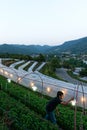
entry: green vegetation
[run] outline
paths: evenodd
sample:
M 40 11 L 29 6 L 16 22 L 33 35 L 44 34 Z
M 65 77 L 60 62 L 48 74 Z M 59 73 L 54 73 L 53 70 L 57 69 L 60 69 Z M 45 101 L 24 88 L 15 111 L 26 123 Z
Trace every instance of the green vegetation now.
M 10 84 L 12 85 L 8 84 L 7 85 L 7 89 L 5 83 L 6 80 L 2 78 L 1 77 L 2 81 L 2 85 L 0 93 L 0 107 L 7 112 L 7 117 L 9 121 L 14 122 L 11 124 L 12 130 L 13 128 L 17 130 L 19 129 L 20 130 L 24 130 L 26 129 L 33 130 L 31 129 L 36 130 L 40 129 L 43 130 L 48 130 L 48 129 L 52 130 L 56 130 L 59 129 L 54 126 L 54 125 L 47 121 L 42 118 L 41 114 L 42 113 L 38 111 L 42 109 L 39 108 L 46 103 L 46 100 L 43 99 L 43 103 L 42 100 L 38 97 L 40 96 L 35 94 L 35 93 L 28 90 L 28 92 L 26 88 L 22 88 L 16 84 L 12 83 Z M 4 117 L 4 112 L 3 115 Z
M 51 77 L 55 78 L 59 79 L 58 78 L 55 73 L 51 67 L 50 63 L 46 63 L 42 69 L 41 68 L 40 72 Z
M 48 127 L 51 130 L 57 130 L 57 127 L 54 127 L 51 123 L 47 123 L 49 122 L 43 120 L 40 115 L 38 115 L 33 111 L 31 110 L 22 103 L 19 101 L 18 101 L 11 97 L 7 94 L 5 92 L 1 91 L 0 94 L 1 92 L 0 97 L 0 102 L 2 109 L 6 110 L 4 111 L 10 111 L 7 113 L 7 117 L 10 123 L 11 121 L 12 123 L 10 127 L 13 127 L 10 129 L 21 130 L 27 130 L 25 129 L 34 130 L 39 130 L 39 129 L 43 130 L 45 130 L 43 129 L 48 130 Z
M 5 54 L 0 54 L 0 58 L 9 58 L 22 60 L 32 60 L 32 57 L 28 55 L 19 54 L 15 54 L 3 53 Z
M 87 67 L 83 69 L 82 69 L 79 74 L 81 75 L 79 76 L 85 77 L 83 76 L 87 76 Z
M 11 55 L 13 54 L 15 54 L 13 55 L 18 54 L 30 55 L 35 54 L 33 55 L 37 54 L 36 55 L 41 53 L 44 54 L 56 54 L 54 55 L 60 54 L 66 52 L 64 53 L 73 54 L 87 54 L 87 37 L 82 38 L 77 40 L 68 41 L 63 44 L 59 46 L 48 46 L 32 45 L 27 46 L 25 45 L 10 45 L 6 44 L 0 45 L 0 53 L 2 53 L 1 55 L 3 56 L 3 52 L 4 53 L 6 53 L 6 57 L 10 55 L 11 53 Z
M 45 115 L 46 114 L 45 109 L 46 103 L 50 100 L 44 97 L 42 98 L 40 95 L 40 94 L 34 92 L 15 83 L 7 83 L 7 87 L 6 84 L 6 79 L 0 76 L 0 81 L 2 85 L 1 84 L 0 97 L 0 107 L 4 110 L 8 112 L 8 116 L 7 117 L 13 122 L 11 127 L 12 127 L 17 130 L 23 130 L 27 129 L 32 130 L 39 130 L 37 129 L 44 130 L 48 130 L 48 129 L 52 130 L 56 130 L 56 126 L 55 128 L 50 122 L 44 120 L 43 118 Z M 56 117 L 58 121 L 58 124 L 64 128 L 62 129 L 66 129 L 73 130 L 74 128 L 74 111 L 72 106 L 66 107 L 64 107 L 60 105 L 58 108 L 60 113 L 60 115 L 56 114 Z M 79 130 L 80 125 L 81 121 L 81 113 L 83 112 L 78 111 L 77 114 L 77 130 Z M 84 129 L 85 130 L 87 129 L 87 116 L 83 115 L 85 116 L 82 116 Z M 0 115 L 1 117 L 1 113 Z
M 40 71 L 40 72 L 44 74 L 52 77 L 60 80 L 64 80 L 55 74 L 56 68 L 59 68 L 61 66 L 60 63 L 60 59 L 56 57 L 54 57 L 48 61 L 43 67 Z
M 33 56 L 33 60 L 40 62 L 44 62 L 45 60 L 45 56 L 44 55 L 40 53 L 38 56 L 34 57 Z
M 71 58 L 68 60 L 63 62 L 63 67 L 66 68 L 73 70 L 76 68 L 74 67 L 84 67 L 85 66 L 85 62 L 84 64 L 82 60 L 78 60 L 73 58 Z
M 0 54 L 0 58 L 9 58 L 16 59 L 29 61 L 30 59 L 30 61 L 33 60 L 40 62 L 46 61 L 45 60 L 45 56 L 44 55 L 40 53 L 40 54 L 34 56 L 32 55 L 33 56 L 28 55 L 18 54 L 12 54 L 7 53 L 3 54 Z

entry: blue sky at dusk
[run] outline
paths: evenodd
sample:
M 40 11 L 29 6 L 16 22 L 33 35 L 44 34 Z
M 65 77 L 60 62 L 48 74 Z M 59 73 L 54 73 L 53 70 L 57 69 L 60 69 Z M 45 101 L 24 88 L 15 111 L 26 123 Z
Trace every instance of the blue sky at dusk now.
M 0 44 L 6 43 L 9 44 L 26 44 L 31 45 L 29 44 L 48 45 L 59 45 L 66 41 L 67 41 L 80 38 L 87 36 L 87 0 L 0 0 Z

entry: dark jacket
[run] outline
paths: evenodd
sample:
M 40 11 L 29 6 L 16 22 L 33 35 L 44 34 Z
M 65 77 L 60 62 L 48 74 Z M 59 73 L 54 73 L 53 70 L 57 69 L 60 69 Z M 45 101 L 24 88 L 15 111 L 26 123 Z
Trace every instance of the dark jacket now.
M 48 102 L 46 106 L 46 110 L 49 112 L 53 111 L 57 106 L 59 104 L 63 101 L 61 100 L 57 97 L 56 97 L 54 98 Z

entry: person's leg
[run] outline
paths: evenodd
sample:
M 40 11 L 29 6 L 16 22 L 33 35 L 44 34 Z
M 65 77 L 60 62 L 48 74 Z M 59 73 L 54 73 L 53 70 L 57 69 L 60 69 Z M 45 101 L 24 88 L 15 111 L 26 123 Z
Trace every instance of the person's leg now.
M 46 115 L 45 118 L 46 120 L 50 120 L 49 117 L 49 112 L 46 111 Z
M 45 119 L 48 120 L 48 114 L 46 114 Z
M 60 128 L 56 121 L 56 118 L 54 112 L 46 112 L 46 114 L 45 119 L 50 120 L 53 124 L 59 128 Z
M 49 112 L 49 118 L 52 123 L 54 124 L 58 123 L 56 121 L 56 118 L 54 112 L 52 111 L 53 112 Z

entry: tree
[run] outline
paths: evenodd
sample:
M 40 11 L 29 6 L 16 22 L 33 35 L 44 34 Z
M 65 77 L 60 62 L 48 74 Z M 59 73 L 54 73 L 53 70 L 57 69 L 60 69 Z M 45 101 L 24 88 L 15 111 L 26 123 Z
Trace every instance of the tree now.
M 35 58 L 38 62 L 44 62 L 45 60 L 45 56 L 41 54 L 39 54 L 39 56 Z
M 79 72 L 80 76 L 87 76 L 87 68 L 83 69 Z
M 50 63 L 53 70 L 54 72 L 55 70 L 55 69 L 60 67 L 60 59 L 56 57 L 53 57 Z

